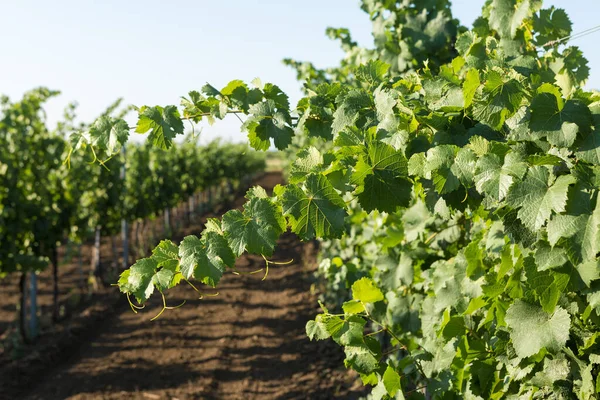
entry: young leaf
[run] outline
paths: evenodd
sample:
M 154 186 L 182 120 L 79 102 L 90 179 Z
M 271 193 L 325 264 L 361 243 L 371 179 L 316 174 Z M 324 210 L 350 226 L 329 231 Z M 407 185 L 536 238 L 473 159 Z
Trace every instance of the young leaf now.
M 363 277 L 355 282 L 352 286 L 352 293 L 353 299 L 358 300 L 364 303 L 374 303 L 383 300 L 384 298 L 383 294 L 379 288 L 377 288 L 372 280 L 366 277 Z

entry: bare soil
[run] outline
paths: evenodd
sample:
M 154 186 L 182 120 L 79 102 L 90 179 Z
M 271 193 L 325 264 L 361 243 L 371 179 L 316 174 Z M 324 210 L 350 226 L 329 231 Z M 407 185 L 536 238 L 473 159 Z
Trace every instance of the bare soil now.
M 219 296 L 201 299 L 188 285 L 181 285 L 168 294 L 168 305 L 176 305 L 187 299 L 184 307 L 167 311 L 156 321 L 149 321 L 160 310 L 161 296 L 154 296 L 145 309 L 136 314 L 131 311 L 123 298 L 108 292 L 101 302 L 72 318 L 52 340 L 23 359 L 0 366 L 0 398 L 23 399 L 345 399 L 357 398 L 362 391 L 356 376 L 343 369 L 343 351 L 330 341 L 310 342 L 304 332 L 305 323 L 318 312 L 316 298 L 310 291 L 315 263 L 316 247 L 314 243 L 301 243 L 294 234 L 288 233 L 282 237 L 273 261 L 294 261 L 288 265 L 271 265 L 266 281 L 262 274 L 244 275 L 225 274 L 219 286 Z M 252 271 L 265 267 L 261 257 L 243 256 L 235 266 L 242 271 Z M 269 190 L 282 181 L 281 173 L 267 173 L 257 183 Z M 198 234 L 202 228 L 201 222 L 187 228 L 174 238 L 178 240 L 186 234 Z M 233 206 L 240 207 L 244 199 L 238 198 Z

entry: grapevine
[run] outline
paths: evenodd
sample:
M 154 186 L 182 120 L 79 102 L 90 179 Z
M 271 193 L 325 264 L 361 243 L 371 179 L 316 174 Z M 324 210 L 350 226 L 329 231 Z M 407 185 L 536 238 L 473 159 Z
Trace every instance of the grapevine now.
M 59 245 L 79 245 L 79 285 L 82 292 L 88 293 L 100 283 L 113 283 L 119 266 L 119 255 L 116 250 L 115 237 L 121 229 L 122 220 L 129 219 L 144 236 L 147 222 L 184 201 L 189 201 L 188 220 L 199 211 L 193 201 L 203 191 L 213 191 L 227 183 L 229 191 L 236 188 L 244 178 L 264 168 L 264 158 L 244 145 L 223 145 L 216 141 L 204 146 L 199 145 L 197 137 L 177 145 L 179 152 L 156 153 L 146 146 L 128 144 L 126 153 L 109 141 L 111 153 L 99 147 L 90 153 L 72 151 L 76 143 L 65 140 L 65 135 L 77 129 L 86 129 L 93 133 L 103 129 L 121 129 L 123 122 L 111 123 L 124 116 L 128 109 L 118 111 L 121 101 L 114 102 L 94 124 L 74 124 L 76 105 L 70 105 L 65 111 L 64 118 L 53 131 L 47 126 L 43 108 L 45 101 L 59 92 L 41 88 L 25 94 L 22 100 L 14 103 L 3 97 L 0 118 L 0 255 L 0 278 L 10 274 L 20 274 L 20 333 L 25 341 L 30 341 L 37 335 L 36 274 L 51 265 L 53 282 L 53 322 L 61 319 L 59 296 Z M 93 235 L 97 238 L 90 273 L 86 273 L 82 264 L 81 244 Z M 109 236 L 113 250 L 112 270 L 104 268 L 100 258 L 100 234 Z M 139 235 L 132 235 L 137 254 L 146 254 L 148 245 L 152 246 L 159 241 L 139 239 Z M 129 179 L 120 176 L 123 165 L 128 169 Z M 102 162 L 99 169 L 91 161 Z M 60 163 L 66 157 L 69 163 Z M 27 301 L 31 309 L 28 313 Z
M 376 49 L 360 49 L 345 30 L 330 30 L 330 35 L 340 40 L 348 56 L 337 69 L 318 70 L 310 64 L 288 60 L 305 84 L 306 96 L 291 110 L 287 96 L 275 85 L 235 80 L 219 90 L 209 84 L 183 98 L 181 106 L 140 107 L 136 132 L 149 132 L 148 140 L 156 147 L 167 150 L 183 129 L 183 120 L 222 119 L 229 113 L 246 116 L 241 128 L 247 131 L 250 145 L 259 150 L 297 148 L 290 166 L 289 183 L 276 187 L 271 196 L 259 187 L 249 190 L 243 211 L 233 210 L 210 222 L 200 236 L 188 236 L 179 244 L 163 240 L 149 257 L 138 261 L 119 278 L 119 289 L 143 305 L 156 290 L 162 295 L 182 281 L 195 280 L 214 288 L 243 252 L 271 257 L 278 239 L 288 228 L 303 240 L 326 239 L 320 272 L 333 290 L 323 298 L 339 313 L 322 303 L 322 313 L 306 325 L 309 339 L 332 339 L 345 349 L 345 365 L 359 373 L 364 384 L 373 386 L 372 398 L 458 398 L 481 399 L 520 398 L 596 398 L 600 388 L 599 372 L 600 302 L 600 206 L 598 197 L 600 166 L 600 94 L 582 89 L 588 74 L 587 62 L 576 47 L 560 47 L 563 38 L 571 34 L 571 23 L 562 9 L 542 9 L 540 1 L 490 0 L 470 32 L 451 17 L 448 1 L 418 2 L 362 1 L 375 26 Z M 76 148 L 100 149 L 110 156 L 127 140 L 108 129 L 74 133 Z M 123 125 L 117 118 L 109 126 Z

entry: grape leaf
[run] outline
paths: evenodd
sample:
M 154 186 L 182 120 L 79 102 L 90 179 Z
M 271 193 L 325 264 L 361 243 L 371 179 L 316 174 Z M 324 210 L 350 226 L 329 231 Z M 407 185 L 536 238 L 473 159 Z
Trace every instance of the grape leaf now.
M 516 300 L 508 309 L 506 313 L 505 320 L 511 331 L 511 337 L 513 345 L 518 356 L 522 358 L 528 357 L 536 354 L 543 348 L 553 351 L 558 351 L 565 345 L 568 338 L 571 321 L 568 312 L 561 307 L 557 307 L 553 314 L 546 313 L 539 307 L 527 303 L 520 300 Z
M 408 164 L 403 154 L 389 145 L 382 143 L 376 143 L 369 148 L 368 153 L 361 155 L 352 176 L 352 182 L 356 187 L 355 193 L 358 197 L 359 202 L 364 209 L 369 212 L 375 209 L 381 211 L 392 212 L 401 206 L 408 206 L 412 185 L 407 178 Z
M 179 252 L 181 268 L 181 272 L 186 279 L 194 278 L 210 286 L 215 287 L 224 273 L 226 266 L 233 266 L 235 261 L 235 257 L 226 240 L 215 232 L 208 232 L 202 239 L 198 239 L 195 235 L 186 236 L 181 243 L 179 247 Z
M 363 303 L 358 300 L 350 300 L 343 303 L 342 308 L 345 314 L 359 314 L 365 311 L 365 308 Z
M 373 108 L 373 101 L 369 95 L 364 91 L 356 89 L 351 91 L 345 96 L 339 96 L 342 100 L 334 114 L 334 120 L 332 126 L 332 132 L 334 135 L 341 131 L 347 127 L 355 124 L 360 115 L 361 111 L 366 109 Z
M 516 7 L 513 0 L 493 0 L 491 6 L 489 21 L 490 27 L 498 32 L 501 37 L 514 38 L 518 29 L 521 25 L 523 21 L 529 14 L 530 0 L 520 1 Z
M 168 240 L 163 240 L 152 250 L 152 254 L 151 258 L 157 262 L 157 266 L 161 267 L 175 271 L 179 264 L 178 252 L 178 248 L 172 241 Z
M 501 156 L 491 153 L 483 155 L 477 162 L 476 169 L 476 174 L 474 178 L 475 186 L 479 192 L 488 196 L 495 201 L 500 201 L 504 199 L 516 178 L 519 179 L 526 173 L 527 167 L 519 155 L 509 151 L 505 156 Z
M 130 293 L 134 295 L 138 303 L 142 304 L 151 296 L 154 290 L 153 278 L 155 274 L 157 266 L 156 261 L 151 258 L 145 258 L 139 260 L 127 270 L 124 271 L 121 275 L 118 282 L 120 291 L 124 293 Z
M 473 107 L 472 111 L 475 119 L 488 125 L 497 130 L 501 128 L 505 120 L 515 114 L 525 96 L 525 91 L 519 77 L 514 73 L 506 73 L 497 67 L 485 73 L 484 83 L 476 91 L 473 100 Z
M 384 298 L 383 294 L 380 289 L 376 286 L 372 280 L 366 277 L 363 277 L 355 282 L 352 286 L 352 293 L 353 299 L 358 300 L 364 303 L 374 303 L 383 300 Z
M 345 321 L 338 317 L 326 314 L 320 314 L 316 316 L 315 321 L 309 321 L 306 326 L 306 331 L 308 336 L 310 340 L 316 339 L 317 340 L 323 340 L 337 334 L 337 332 L 345 326 Z
M 588 107 L 578 101 L 572 100 L 566 101 L 563 107 L 559 107 L 559 103 L 556 96 L 550 93 L 540 93 L 532 100 L 531 107 L 531 111 L 530 130 L 538 137 L 543 138 L 547 138 L 548 142 L 556 146 L 563 147 L 568 147 L 573 144 L 577 136 L 578 132 L 585 133 L 589 132 L 592 124 L 591 115 Z
M 451 145 L 441 145 L 430 149 L 427 153 L 426 162 L 424 166 L 424 172 L 426 176 L 430 175 L 436 189 L 439 194 L 445 194 L 453 192 L 460 187 L 460 183 L 459 174 L 462 177 L 468 177 L 475 165 L 467 160 L 461 165 L 456 166 L 455 161 L 458 150 L 457 146 Z
M 162 107 L 158 106 L 152 107 L 144 106 L 139 109 L 139 118 L 135 132 L 140 133 L 145 133 L 151 130 L 148 139 L 152 142 L 154 146 L 163 149 L 169 149 L 172 145 L 173 140 L 177 134 L 184 134 L 184 126 L 176 106 L 170 106 Z
M 465 108 L 469 107 L 472 103 L 477 89 L 480 85 L 480 81 L 479 70 L 472 68 L 467 71 L 463 85 L 464 105 Z
M 581 141 L 579 143 L 578 149 L 576 155 L 578 158 L 591 164 L 600 165 L 600 123 Z
M 566 12 L 562 9 L 557 9 L 553 6 L 548 9 L 544 9 L 540 10 L 539 14 L 534 15 L 533 22 L 534 31 L 537 33 L 536 38 L 536 43 L 538 46 L 542 46 L 551 41 L 564 38 L 570 35 L 572 30 L 572 24 Z
M 318 237 L 340 237 L 344 229 L 344 219 L 346 214 L 344 201 L 335 190 L 329 181 L 323 175 L 308 174 L 304 188 L 293 184 L 286 187 L 282 198 L 283 214 L 289 218 L 293 232 L 297 234 L 304 240 L 308 240 Z
M 238 210 L 232 210 L 224 214 L 222 221 L 225 236 L 235 255 L 239 257 L 246 249 L 249 253 L 262 254 L 268 256 L 272 255 L 278 238 L 286 228 L 285 221 L 280 211 L 269 199 L 265 198 L 253 197 L 245 204 L 243 213 Z
M 95 121 L 93 125 L 89 129 L 89 136 L 91 140 L 91 144 L 98 146 L 100 148 L 105 150 L 108 155 L 111 155 L 119 151 L 123 145 L 127 142 L 129 135 L 129 126 L 123 119 L 116 119 L 106 116 L 102 116 Z
M 553 211 L 558 213 L 564 212 L 567 200 L 568 187 L 575 182 L 575 178 L 571 175 L 563 175 L 558 177 L 554 183 L 549 182 L 551 177 L 549 170 L 546 167 L 537 166 L 530 168 L 524 180 L 514 185 L 509 192 L 507 198 L 507 203 L 513 207 L 520 207 L 517 215 L 526 227 L 535 232 L 544 225 L 551 215 Z
M 379 368 L 379 363 L 378 359 L 366 345 L 346 345 L 344 349 L 346 357 L 344 361 L 346 367 L 350 367 L 361 374 L 370 374 Z
M 286 148 L 291 142 L 294 132 L 290 126 L 291 120 L 287 109 L 283 108 L 270 98 L 265 101 L 252 105 L 249 109 L 251 116 L 244 122 L 243 127 L 248 133 L 249 140 L 252 147 L 257 150 L 268 150 L 271 144 L 270 139 L 274 139 L 274 144 L 277 149 L 282 150 Z
M 316 147 L 312 146 L 302 150 L 297 154 L 296 159 L 292 165 L 289 179 L 290 183 L 297 183 L 303 181 L 306 175 L 312 172 L 316 173 L 323 172 L 328 168 L 333 160 L 330 154 L 323 155 Z
M 174 271 L 170 269 L 166 268 L 162 268 L 154 274 L 152 278 L 152 282 L 157 289 L 162 292 L 176 285 L 180 281 L 176 278 L 181 275 Z
M 306 323 L 306 334 L 312 342 L 313 339 L 318 340 L 324 340 L 330 337 L 330 335 L 327 330 L 323 322 L 319 322 L 311 320 Z
M 400 375 L 396 372 L 394 368 L 388 365 L 384 373 L 382 378 L 387 394 L 393 397 L 401 390 L 401 380 Z
M 548 224 L 548 240 L 551 246 L 556 245 L 561 238 L 565 238 L 568 256 L 575 265 L 595 259 L 600 249 L 600 205 L 598 197 L 595 200 L 585 193 L 579 193 L 576 191 L 569 205 L 569 209 L 567 214 L 559 215 L 555 216 Z
M 558 247 L 552 247 L 547 244 L 543 242 L 539 242 L 537 246 L 537 250 L 535 254 L 535 258 L 538 270 L 542 271 L 559 267 L 563 265 L 568 261 L 566 253 L 564 248 Z M 549 231 L 552 223 L 552 220 L 549 224 Z
M 380 60 L 370 60 L 365 64 L 361 65 L 357 68 L 355 72 L 357 79 L 367 83 L 372 86 L 377 86 L 385 80 L 386 75 L 390 68 L 390 65 Z

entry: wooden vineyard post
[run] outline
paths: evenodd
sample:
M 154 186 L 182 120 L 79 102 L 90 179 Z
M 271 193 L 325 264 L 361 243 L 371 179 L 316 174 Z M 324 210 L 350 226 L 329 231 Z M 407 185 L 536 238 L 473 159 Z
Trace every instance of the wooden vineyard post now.
M 123 250 L 123 269 L 126 269 L 129 265 L 129 254 L 128 231 L 128 224 L 127 220 L 123 214 L 121 221 L 121 234 Z M 120 178 L 123 182 L 123 190 L 125 193 L 126 167 L 126 149 L 123 145 L 121 152 L 123 159 L 120 172 Z
M 37 308 L 37 273 L 33 271 L 29 273 L 30 277 L 29 298 L 30 299 L 29 322 L 29 338 L 32 340 L 36 338 L 38 331 Z
M 101 266 L 100 253 L 101 230 L 101 226 L 99 224 L 95 229 L 95 235 L 93 252 L 92 259 L 92 271 L 93 275 L 96 279 L 101 278 L 102 274 Z M 97 282 L 94 283 L 94 289 L 98 288 L 97 287 Z

